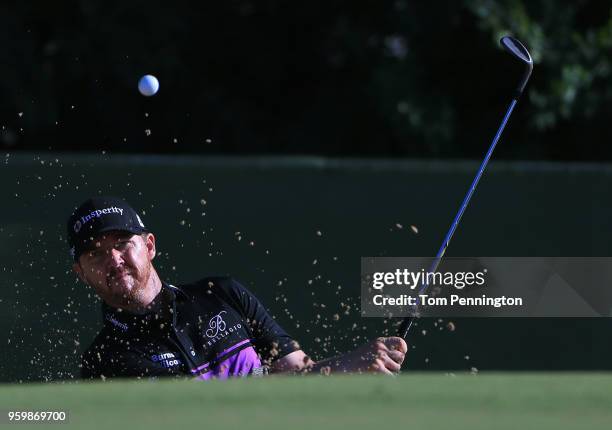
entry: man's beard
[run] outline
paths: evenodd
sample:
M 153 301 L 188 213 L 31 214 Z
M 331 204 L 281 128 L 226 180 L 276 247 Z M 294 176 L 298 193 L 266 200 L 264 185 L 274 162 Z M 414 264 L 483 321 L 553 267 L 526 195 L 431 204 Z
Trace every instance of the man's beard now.
M 111 293 L 114 302 L 118 304 L 127 305 L 137 305 L 143 302 L 144 300 L 150 273 L 149 265 L 143 273 L 134 268 L 126 268 L 120 271 L 107 276 L 107 287 Z M 128 276 L 122 277 L 121 274 L 125 274 Z

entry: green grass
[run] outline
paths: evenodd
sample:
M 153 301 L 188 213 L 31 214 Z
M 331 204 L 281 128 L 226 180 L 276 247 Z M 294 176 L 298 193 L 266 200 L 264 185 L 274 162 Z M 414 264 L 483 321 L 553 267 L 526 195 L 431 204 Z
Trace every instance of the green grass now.
M 59 428 L 101 429 L 174 428 L 228 430 L 235 428 L 248 429 L 305 429 L 312 430 L 333 428 L 378 430 L 383 428 L 416 429 L 577 429 L 612 428 L 612 374 L 584 373 L 509 373 L 447 376 L 434 374 L 406 374 L 396 378 L 370 376 L 306 377 L 269 377 L 264 379 L 200 382 L 195 381 L 131 382 L 109 382 L 58 384 L 0 385 L 0 409 L 64 409 L 70 412 L 70 424 Z

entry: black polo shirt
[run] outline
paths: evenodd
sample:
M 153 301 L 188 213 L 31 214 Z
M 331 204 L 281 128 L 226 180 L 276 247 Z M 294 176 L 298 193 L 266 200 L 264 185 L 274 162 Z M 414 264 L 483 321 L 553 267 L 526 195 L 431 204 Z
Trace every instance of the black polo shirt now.
M 187 375 L 200 380 L 262 374 L 266 366 L 274 360 L 299 349 L 298 345 L 273 319 L 254 295 L 232 278 L 204 278 L 195 283 L 177 287 L 164 283 L 160 292 L 152 303 L 151 310 L 143 314 L 135 314 L 103 304 L 104 327 L 83 355 L 81 374 L 83 378 L 140 377 L 152 378 L 163 376 L 183 377 Z

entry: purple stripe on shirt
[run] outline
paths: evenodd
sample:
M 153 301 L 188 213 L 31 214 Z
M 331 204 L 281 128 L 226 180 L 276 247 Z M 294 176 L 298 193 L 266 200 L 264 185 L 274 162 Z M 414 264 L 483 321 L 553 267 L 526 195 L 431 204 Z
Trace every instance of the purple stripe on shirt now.
M 197 376 L 196 379 L 200 380 L 221 379 L 226 379 L 233 377 L 247 376 L 253 372 L 253 370 L 261 367 L 261 362 L 256 352 L 253 347 L 249 346 L 238 353 L 223 361 L 214 366 L 203 374 Z
M 250 341 L 249 339 L 246 339 L 226 349 L 217 355 L 216 360 L 220 358 Z M 205 368 L 209 366 L 210 362 L 208 362 L 198 366 L 197 368 L 191 370 L 192 373 L 197 373 L 201 371 Z

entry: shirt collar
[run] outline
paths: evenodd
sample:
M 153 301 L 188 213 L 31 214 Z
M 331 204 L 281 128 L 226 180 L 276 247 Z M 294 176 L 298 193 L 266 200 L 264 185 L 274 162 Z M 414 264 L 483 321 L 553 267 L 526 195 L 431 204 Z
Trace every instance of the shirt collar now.
M 128 332 L 131 327 L 140 326 L 140 327 L 147 326 L 156 325 L 163 328 L 163 325 L 172 322 L 172 312 L 174 308 L 177 292 L 184 293 L 179 289 L 163 282 L 160 291 L 153 301 L 151 308 L 144 313 L 138 314 L 110 306 L 106 302 L 102 301 L 102 312 L 105 325 L 113 326 L 121 332 Z

